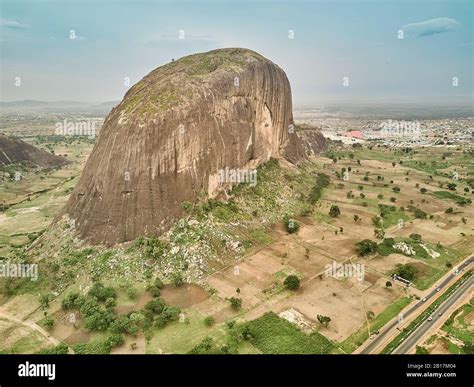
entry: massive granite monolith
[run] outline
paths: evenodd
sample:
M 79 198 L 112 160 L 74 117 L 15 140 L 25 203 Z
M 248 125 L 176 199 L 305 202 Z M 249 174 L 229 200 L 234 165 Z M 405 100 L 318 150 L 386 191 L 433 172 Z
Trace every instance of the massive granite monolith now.
M 248 49 L 230 48 L 187 56 L 160 67 L 150 73 L 128 91 L 122 101 L 108 115 L 80 179 L 64 210 L 74 222 L 78 236 L 90 243 L 111 245 L 131 240 L 141 235 L 158 235 L 167 230 L 173 221 L 183 215 L 182 201 L 195 201 L 204 194 L 210 197 L 219 197 L 228 186 L 219 183 L 219 171 L 223 169 L 252 169 L 272 158 L 284 159 L 295 164 L 307 157 L 293 128 L 292 100 L 289 82 L 283 70 L 271 61 Z

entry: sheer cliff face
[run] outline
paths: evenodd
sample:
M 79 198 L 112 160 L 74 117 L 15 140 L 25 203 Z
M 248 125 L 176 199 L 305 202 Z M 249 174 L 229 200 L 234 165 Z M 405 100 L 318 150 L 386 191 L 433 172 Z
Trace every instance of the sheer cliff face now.
M 291 90 L 286 74 L 275 64 L 254 52 L 242 49 L 223 49 L 185 57 L 154 70 L 129 90 L 120 104 L 108 115 L 81 177 L 70 198 L 65 211 L 73 219 L 79 237 L 91 243 L 103 243 L 109 245 L 131 240 L 141 235 L 160 234 L 168 228 L 173 220 L 183 215 L 181 203 L 185 201 L 195 201 L 198 195 L 204 192 L 210 197 L 218 197 L 229 187 L 218 182 L 218 174 L 221 169 L 254 168 L 272 158 L 283 158 L 295 164 L 304 158 L 304 151 L 293 129 Z

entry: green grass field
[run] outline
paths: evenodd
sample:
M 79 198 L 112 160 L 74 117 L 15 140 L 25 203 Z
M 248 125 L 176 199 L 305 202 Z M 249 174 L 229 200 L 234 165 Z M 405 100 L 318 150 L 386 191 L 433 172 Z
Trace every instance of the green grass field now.
M 245 326 L 249 331 L 252 338 L 248 341 L 264 354 L 325 354 L 330 353 L 336 348 L 333 343 L 317 332 L 313 332 L 309 334 L 304 333 L 295 325 L 285 320 L 270 312 L 255 320 L 245 323 Z

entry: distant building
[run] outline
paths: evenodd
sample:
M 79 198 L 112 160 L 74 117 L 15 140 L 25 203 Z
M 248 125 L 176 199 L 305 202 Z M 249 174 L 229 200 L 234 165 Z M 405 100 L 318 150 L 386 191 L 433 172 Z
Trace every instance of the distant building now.
M 365 140 L 365 138 L 364 134 L 360 131 L 350 131 L 343 133 L 342 136 L 350 138 L 353 138 L 361 140 Z

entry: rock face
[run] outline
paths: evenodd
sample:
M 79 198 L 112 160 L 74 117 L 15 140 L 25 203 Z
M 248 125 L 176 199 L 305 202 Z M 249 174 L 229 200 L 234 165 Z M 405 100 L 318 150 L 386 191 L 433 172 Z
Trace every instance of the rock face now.
M 228 185 L 218 182 L 219 171 L 226 169 L 252 169 L 272 158 L 285 159 L 294 164 L 306 158 L 305 152 L 293 128 L 292 103 L 290 85 L 285 73 L 275 64 L 258 54 L 247 49 L 221 49 L 178 59 L 154 70 L 131 88 L 120 103 L 107 117 L 80 179 L 70 198 L 65 211 L 74 221 L 79 237 L 93 244 L 101 243 L 109 245 L 131 240 L 141 235 L 162 234 L 173 221 L 183 215 L 182 201 L 196 201 L 198 196 L 219 197 Z
M 0 165 L 5 165 L 18 164 L 22 163 L 32 167 L 46 168 L 45 169 L 62 166 L 71 163 L 66 158 L 54 155 L 27 143 L 19 139 L 0 134 Z
M 302 143 L 307 155 L 311 156 L 319 154 L 323 152 L 327 149 L 327 143 L 325 138 L 318 128 L 304 127 L 300 127 L 297 133 Z

